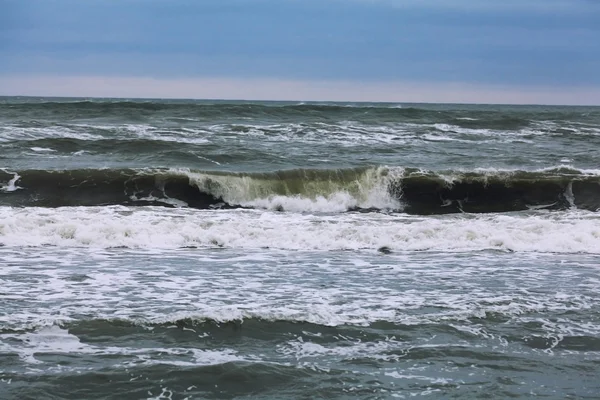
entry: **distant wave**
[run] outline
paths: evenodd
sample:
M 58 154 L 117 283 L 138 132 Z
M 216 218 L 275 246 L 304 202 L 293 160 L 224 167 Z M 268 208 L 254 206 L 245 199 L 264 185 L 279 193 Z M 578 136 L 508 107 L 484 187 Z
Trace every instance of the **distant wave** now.
M 341 113 L 348 114 L 364 112 L 373 113 L 385 113 L 393 115 L 416 115 L 432 111 L 413 107 L 403 107 L 396 104 L 368 103 L 323 103 L 251 102 L 192 102 L 170 101 L 163 102 L 155 101 L 125 101 L 121 100 L 109 101 L 82 100 L 78 101 L 47 101 L 11 103 L 12 112 L 25 112 L 32 111 L 41 112 L 48 111 L 69 113 L 76 110 L 78 118 L 94 116 L 128 114 L 132 111 L 141 112 L 148 112 L 169 111 L 174 117 L 179 113 L 194 115 L 209 115 L 213 116 L 226 115 L 231 117 L 251 115 L 256 117 L 267 114 L 280 115 L 290 114 L 288 115 L 308 114 L 312 112 L 327 113 Z
M 40 101 L 11 102 L 9 106 L 0 109 L 0 113 L 17 114 L 25 118 L 30 115 L 33 120 L 69 120 L 76 119 L 87 120 L 97 118 L 113 120 L 126 120 L 130 123 L 156 117 L 181 118 L 209 118 L 214 121 L 223 118 L 229 120 L 240 118 L 256 118 L 285 120 L 289 118 L 299 117 L 315 120 L 320 120 L 332 118 L 350 120 L 359 117 L 362 121 L 383 122 L 413 121 L 434 123 L 453 124 L 464 128 L 481 129 L 518 130 L 529 126 L 533 121 L 548 121 L 552 122 L 567 121 L 592 122 L 596 124 L 600 118 L 600 112 L 596 109 L 584 110 L 580 108 L 559 107 L 539 109 L 531 107 L 517 110 L 508 108 L 487 109 L 481 108 L 474 110 L 459 106 L 450 107 L 419 105 L 403 105 L 391 103 L 303 103 L 277 102 L 212 102 L 140 100 L 89 100 L 55 101 L 47 100 Z

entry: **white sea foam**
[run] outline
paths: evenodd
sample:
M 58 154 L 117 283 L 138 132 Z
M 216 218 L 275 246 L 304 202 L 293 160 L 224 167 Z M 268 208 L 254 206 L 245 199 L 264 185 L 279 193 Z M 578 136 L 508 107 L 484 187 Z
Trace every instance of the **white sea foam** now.
M 177 199 L 167 197 L 161 198 L 156 197 L 151 195 L 143 197 L 139 197 L 135 195 L 130 195 L 130 199 L 134 201 L 145 201 L 151 203 L 161 203 L 169 205 L 176 207 L 186 207 L 189 205 L 185 202 Z
M 14 341 L 22 342 L 22 346 L 4 346 L 0 345 L 0 350 L 9 350 L 16 351 L 22 360 L 31 364 L 36 364 L 43 363 L 36 358 L 36 354 L 45 353 L 72 353 L 89 352 L 89 346 L 82 344 L 76 336 L 70 334 L 65 330 L 53 325 L 42 327 L 35 332 L 21 334 L 13 334 L 3 335 L 3 339 L 18 339 Z
M 355 358 L 368 356 L 372 359 L 395 361 L 402 357 L 400 349 L 406 349 L 408 346 L 400 341 L 393 339 L 373 342 L 349 341 L 343 346 L 329 346 L 300 339 L 291 341 L 278 346 L 278 352 L 288 356 L 292 356 L 299 361 L 304 362 L 308 362 L 320 359 L 324 356 L 329 360 Z
M 66 138 L 88 141 L 94 141 L 117 138 L 121 140 L 141 139 L 194 144 L 202 144 L 208 142 L 207 136 L 210 132 L 202 128 L 193 129 L 189 128 L 174 130 L 141 124 L 106 125 L 73 124 L 44 127 L 21 127 L 8 125 L 0 128 L 0 142 L 16 140 L 30 140 Z M 30 147 L 32 151 L 39 153 L 50 153 L 56 150 L 40 147 Z
M 554 165 L 542 168 L 525 168 L 527 167 L 509 168 L 481 167 L 473 168 L 458 168 L 448 171 L 436 171 L 435 173 L 440 176 L 454 176 L 454 179 L 459 179 L 462 174 L 469 173 L 475 173 L 490 177 L 497 176 L 511 176 L 519 172 L 538 173 L 548 173 L 555 172 L 561 175 L 566 175 L 570 174 L 580 176 L 580 175 L 591 176 L 600 176 L 600 169 L 582 168 L 578 168 L 571 164 L 566 163 Z M 422 169 L 422 173 L 431 173 L 431 171 Z
M 316 254 L 312 252 L 246 251 L 200 251 L 196 249 L 154 252 L 121 250 L 97 251 L 52 248 L 14 249 L 0 248 L 0 255 L 6 262 L 2 284 L 6 299 L 13 304 L 10 312 L 0 316 L 4 339 L 27 333 L 28 342 L 0 341 L 0 351 L 17 345 L 25 355 L 60 347 L 61 352 L 95 353 L 100 350 L 87 341 L 82 343 L 66 331 L 83 319 L 122 320 L 147 328 L 176 329 L 180 320 L 242 323 L 246 320 L 307 322 L 327 326 L 368 325 L 380 320 L 409 325 L 442 323 L 471 336 L 494 341 L 503 346 L 506 341 L 501 331 L 492 332 L 478 321 L 489 314 L 500 315 L 510 320 L 508 327 L 523 323 L 543 326 L 539 331 L 554 336 L 598 336 L 600 327 L 596 321 L 540 318 L 540 314 L 567 315 L 567 311 L 585 313 L 598 308 L 599 300 L 595 293 L 598 283 L 594 256 L 582 255 L 503 254 L 486 252 L 449 254 L 439 252 L 434 255 L 416 252 L 387 255 L 346 253 Z M 279 347 L 282 353 L 305 359 L 320 355 L 341 356 L 358 356 L 378 349 L 384 351 L 390 345 L 404 348 L 402 341 L 383 337 L 363 346 L 359 337 L 345 338 L 338 334 L 337 340 L 346 341 L 348 351 L 330 348 L 326 345 L 305 345 L 293 339 Z M 420 347 L 446 343 L 446 334 L 419 338 Z M 110 353 L 141 354 L 145 349 L 107 348 Z M 189 325 L 185 329 L 195 330 L 197 326 Z
M 334 123 L 318 122 L 308 124 L 300 123 L 266 124 L 255 125 L 251 124 L 236 125 L 228 124 L 219 124 L 211 125 L 208 130 L 212 140 L 221 140 L 235 137 L 237 138 L 247 136 L 254 138 L 259 138 L 264 142 L 297 142 L 324 145 L 336 145 L 344 147 L 349 147 L 365 145 L 380 145 L 388 143 L 401 144 L 402 140 L 416 137 L 412 131 L 419 125 L 413 124 L 381 124 L 376 126 L 359 123 L 355 121 L 342 121 Z
M 17 190 L 22 189 L 21 187 L 16 185 L 16 183 L 21 177 L 17 174 L 15 172 L 13 178 L 9 180 L 6 184 L 0 184 L 0 192 L 13 192 Z
M 127 367 L 143 365 L 165 364 L 185 366 L 197 366 L 214 365 L 236 361 L 249 361 L 237 355 L 235 351 L 227 349 L 221 350 L 208 350 L 181 348 L 134 348 L 119 346 L 108 347 L 82 343 L 78 337 L 72 334 L 68 330 L 54 324 L 36 328 L 33 332 L 23 333 L 2 334 L 3 339 L 13 339 L 13 345 L 0 343 L 0 351 L 15 352 L 25 362 L 29 364 L 44 364 L 38 357 L 45 354 L 98 354 L 118 356 L 133 356 L 133 360 L 123 366 Z M 164 357 L 158 360 L 151 356 L 159 351 Z M 70 368 L 56 366 L 58 370 Z M 182 357 L 187 361 L 181 361 Z
M 481 143 L 480 137 L 486 137 L 495 141 L 508 142 L 512 142 L 516 140 L 523 140 L 523 137 L 534 137 L 554 135 L 563 136 L 565 131 L 569 131 L 572 135 L 587 136 L 598 136 L 600 130 L 596 127 L 592 125 L 588 126 L 583 126 L 573 123 L 558 123 L 550 121 L 539 121 L 533 123 L 530 127 L 526 127 L 518 130 L 510 130 L 479 128 L 468 128 L 450 124 L 436 123 L 428 126 L 436 131 L 446 133 L 453 135 L 462 136 L 463 138 L 471 136 L 478 139 L 477 141 Z M 469 118 L 458 118 L 466 120 L 474 120 Z M 416 125 L 423 129 L 424 125 Z
M 363 123 L 356 121 L 345 120 L 332 122 L 257 124 L 247 123 L 240 124 L 220 123 L 205 125 L 200 122 L 194 126 L 160 127 L 148 124 L 64 124 L 48 127 L 26 127 L 8 125 L 0 128 L 0 142 L 14 140 L 32 140 L 54 138 L 71 138 L 88 141 L 107 139 L 136 140 L 140 139 L 191 144 L 221 143 L 251 137 L 245 145 L 252 147 L 257 138 L 261 139 L 260 144 L 288 142 L 337 146 L 346 148 L 366 145 L 377 146 L 392 144 L 401 145 L 423 141 L 450 141 L 469 143 L 494 143 L 531 142 L 541 135 L 545 137 L 556 129 L 572 130 L 574 134 L 581 135 L 598 136 L 600 130 L 593 126 L 581 126 L 568 123 L 563 126 L 547 120 L 516 131 L 510 131 L 480 128 L 468 128 L 450 124 L 419 124 L 403 122 L 383 122 L 376 124 Z M 51 151 L 37 146 L 33 151 L 44 154 Z
M 33 140 L 55 138 L 70 138 L 93 141 L 103 139 L 104 136 L 94 133 L 90 133 L 78 126 L 62 126 L 40 127 L 24 127 L 5 125 L 7 126 L 0 127 L 0 142 L 8 142 L 14 140 Z M 36 147 L 37 150 L 42 148 Z
M 124 246 L 134 248 L 220 247 L 245 249 L 268 248 L 291 250 L 376 250 L 384 246 L 393 251 L 420 250 L 447 251 L 464 251 L 489 249 L 534 252 L 581 253 L 600 253 L 600 216 L 594 213 L 574 211 L 554 214 L 542 211 L 517 214 L 454 215 L 437 217 L 411 217 L 404 215 L 393 215 L 356 213 L 328 215 L 310 215 L 252 210 L 202 211 L 187 209 L 168 209 L 157 207 L 133 208 L 120 207 L 62 208 L 57 209 L 0 207 L 0 242 L 6 246 L 38 246 L 47 245 L 104 248 Z
M 241 202 L 242 205 L 259 209 L 274 210 L 283 210 L 295 212 L 318 212 L 322 213 L 335 212 L 343 212 L 347 210 L 366 205 L 374 207 L 377 201 L 369 203 L 365 202 L 360 202 L 354 197 L 346 192 L 339 192 L 326 196 L 317 196 L 314 198 L 309 198 L 298 196 L 285 196 L 277 195 Z M 380 204 L 380 206 L 392 206 L 391 202 L 384 202 L 388 204 Z

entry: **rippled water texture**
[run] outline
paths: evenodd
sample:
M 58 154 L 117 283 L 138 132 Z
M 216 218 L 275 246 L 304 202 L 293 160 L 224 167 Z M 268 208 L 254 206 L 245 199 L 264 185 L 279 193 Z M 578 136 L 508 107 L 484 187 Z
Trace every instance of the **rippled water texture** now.
M 63 392 L 68 398 L 115 396 L 150 397 L 172 392 L 174 398 L 226 398 L 243 395 L 271 398 L 360 397 L 375 398 L 420 396 L 469 398 L 546 396 L 556 398 L 566 396 L 594 398 L 600 388 L 598 377 L 600 338 L 597 256 L 575 255 L 518 255 L 499 252 L 372 254 L 350 252 L 208 251 L 184 250 L 161 252 L 114 250 L 92 252 L 75 249 L 4 250 L 0 253 L 8 265 L 3 268 L 2 284 L 4 295 L 1 337 L 3 397 L 37 398 Z
M 522 398 L 598 398 L 600 391 L 600 130 L 599 107 L 569 107 L 413 104 L 280 103 L 0 98 L 0 399 L 255 399 Z

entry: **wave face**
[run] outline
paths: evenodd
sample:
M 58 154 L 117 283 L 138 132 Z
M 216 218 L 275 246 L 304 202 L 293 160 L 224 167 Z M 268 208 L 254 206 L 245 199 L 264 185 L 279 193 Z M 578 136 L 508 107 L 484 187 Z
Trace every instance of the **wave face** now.
M 338 212 L 358 210 L 401 211 L 411 214 L 439 214 L 459 212 L 477 213 L 519 211 L 542 208 L 556 210 L 575 208 L 593 211 L 600 209 L 600 175 L 595 171 L 583 171 L 567 168 L 555 168 L 537 171 L 492 171 L 464 172 L 456 171 L 438 172 L 399 168 L 376 167 L 368 168 L 325 170 L 286 170 L 269 173 L 231 173 L 214 171 L 106 169 L 98 170 L 36 171 L 0 172 L 0 205 L 49 207 L 72 206 L 126 205 L 161 205 L 206 209 L 238 207 L 300 212 Z
M 10 116 L 19 116 L 36 115 L 40 118 L 65 119 L 86 119 L 102 117 L 144 118 L 167 115 L 172 118 L 186 116 L 206 117 L 211 119 L 249 117 L 259 117 L 265 119 L 269 117 L 321 117 L 325 114 L 337 118 L 367 114 L 362 117 L 377 119 L 381 122 L 390 119 L 435 119 L 440 122 L 452 122 L 464 127 L 515 130 L 538 120 L 543 117 L 556 122 L 576 120 L 580 122 L 597 122 L 600 113 L 596 107 L 525 106 L 497 105 L 466 105 L 420 104 L 314 102 L 302 103 L 286 102 L 161 100 L 136 100 L 104 99 L 91 100 L 73 99 L 44 99 L 22 98 L 22 100 L 6 98 L 4 102 L 0 99 L 0 103 L 9 104 L 10 108 L 1 110 L 3 115 Z

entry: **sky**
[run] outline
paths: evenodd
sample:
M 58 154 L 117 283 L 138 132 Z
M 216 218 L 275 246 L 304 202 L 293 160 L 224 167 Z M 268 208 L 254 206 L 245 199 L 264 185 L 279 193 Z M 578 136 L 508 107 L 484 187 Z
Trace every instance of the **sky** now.
M 0 0 L 0 95 L 201 98 L 299 100 L 578 104 L 600 104 L 600 0 L 171 0 Z

